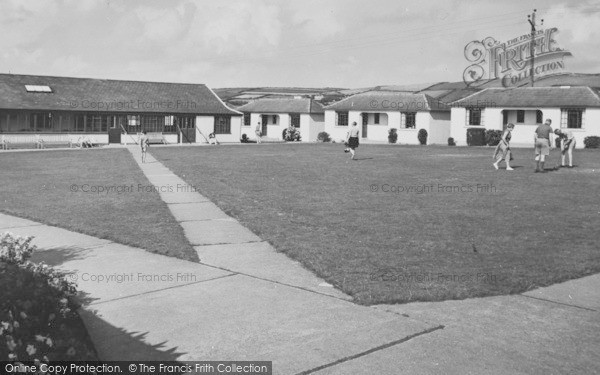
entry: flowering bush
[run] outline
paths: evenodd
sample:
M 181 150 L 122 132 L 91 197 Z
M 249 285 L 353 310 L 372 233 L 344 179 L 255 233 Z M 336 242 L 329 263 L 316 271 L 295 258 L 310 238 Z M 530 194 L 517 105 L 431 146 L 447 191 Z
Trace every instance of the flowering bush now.
M 64 274 L 44 264 L 36 264 L 26 261 L 35 249 L 31 244 L 32 237 L 25 238 L 6 233 L 0 236 L 0 288 L 2 295 L 0 302 L 0 361 L 11 361 L 44 362 L 62 360 L 98 360 L 85 329 L 76 311 L 79 306 L 74 302 L 73 298 L 77 292 L 74 284 L 66 279 Z
M 284 129 L 282 133 L 282 137 L 284 141 L 300 141 L 301 139 L 300 132 L 297 128 L 293 127 L 289 127 L 285 129 Z
M 397 142 L 398 136 L 397 129 L 393 128 L 390 128 L 388 132 L 388 141 L 390 144 L 394 144 Z
M 329 134 L 326 132 L 320 132 L 317 137 L 317 141 L 320 142 L 330 142 L 332 141 Z

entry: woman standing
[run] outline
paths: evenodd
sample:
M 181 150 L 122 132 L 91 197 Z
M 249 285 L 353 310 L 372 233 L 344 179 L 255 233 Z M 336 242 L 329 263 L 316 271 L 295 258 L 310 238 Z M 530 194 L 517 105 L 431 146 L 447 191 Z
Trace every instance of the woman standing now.
M 499 168 L 499 164 L 504 158 L 506 165 L 506 170 L 510 171 L 514 170 L 510 165 L 511 156 L 511 152 L 509 144 L 511 137 L 512 130 L 514 129 L 514 124 L 508 123 L 506 128 L 502 135 L 501 139 L 495 150 L 494 157 L 496 160 L 496 162 L 492 164 L 497 171 Z
M 149 142 L 146 131 L 143 131 L 143 132 L 140 138 L 141 153 L 142 153 L 141 157 L 142 159 L 142 163 L 145 163 L 146 161 L 147 150 Z
M 357 122 L 352 122 L 352 126 L 347 135 L 346 143 L 347 147 L 344 152 L 350 152 L 351 154 L 351 159 L 355 161 L 355 155 L 356 149 L 359 145 L 359 130 L 357 126 Z
M 261 122 L 258 122 L 256 127 L 255 129 L 255 133 L 257 141 L 257 144 L 260 144 L 262 140 L 262 129 Z
M 534 136 L 535 151 L 537 164 L 535 172 L 545 172 L 544 164 L 545 162 L 545 157 L 548 156 L 552 147 L 551 140 L 552 142 L 551 135 L 553 134 L 551 126 L 551 120 L 547 119 L 545 123 L 538 126 L 535 131 Z

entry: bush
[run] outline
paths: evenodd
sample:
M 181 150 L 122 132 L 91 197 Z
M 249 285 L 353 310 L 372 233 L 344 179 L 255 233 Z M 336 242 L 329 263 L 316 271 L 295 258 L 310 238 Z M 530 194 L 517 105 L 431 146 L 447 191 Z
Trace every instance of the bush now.
M 247 135 L 244 133 L 243 135 L 242 133 L 241 142 L 242 143 L 249 143 L 249 139 Z
M 596 136 L 589 136 L 585 138 L 584 141 L 585 148 L 600 148 L 600 137 Z
M 397 142 L 398 136 L 397 129 L 393 128 L 390 128 L 388 132 L 388 141 L 390 144 L 394 144 Z
M 40 362 L 75 360 L 97 361 L 98 360 L 84 325 L 76 311 L 79 307 L 72 299 L 77 292 L 74 284 L 66 279 L 64 274 L 44 264 L 35 265 L 27 260 L 36 248 L 30 245 L 32 237 L 22 238 L 5 232 L 0 238 L 0 288 L 4 296 L 0 301 L 0 361 L 15 361 Z
M 322 142 L 331 142 L 331 140 L 330 135 L 326 132 L 320 132 L 317 137 L 317 141 Z
M 455 141 L 453 137 L 449 137 L 448 140 L 448 146 L 456 146 L 456 145 Z
M 300 133 L 298 129 L 294 127 L 290 127 L 288 128 L 283 130 L 282 135 L 282 139 L 285 141 L 300 141 L 301 139 Z
M 481 128 L 469 128 L 471 129 L 467 129 L 467 145 L 470 146 L 483 146 L 486 144 L 485 141 L 485 129 Z
M 485 143 L 489 146 L 495 146 L 499 144 L 500 143 L 503 131 L 499 130 L 488 129 L 490 130 L 485 130 L 485 136 L 484 134 L 485 139 Z
M 428 132 L 424 129 L 420 129 L 418 133 L 418 139 L 421 145 L 426 145 L 427 143 Z

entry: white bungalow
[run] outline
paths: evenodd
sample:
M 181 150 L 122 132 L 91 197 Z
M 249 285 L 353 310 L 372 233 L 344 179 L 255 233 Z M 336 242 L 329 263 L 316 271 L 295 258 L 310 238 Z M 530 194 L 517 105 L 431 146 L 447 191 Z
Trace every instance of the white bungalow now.
M 419 144 L 418 133 L 420 129 L 425 129 L 428 134 L 427 144 L 446 144 L 450 133 L 450 108 L 445 104 L 425 94 L 420 93 L 381 91 L 370 91 L 351 96 L 329 106 L 325 107 L 325 130 L 335 141 L 345 139 L 351 122 L 357 122 L 360 129 L 360 136 L 362 141 L 388 142 L 389 129 L 397 129 L 398 136 L 397 143 L 402 144 Z
M 321 104 L 310 98 L 266 98 L 255 100 L 236 109 L 244 114 L 244 118 L 241 132 L 251 139 L 255 138 L 255 131 L 259 122 L 261 123 L 262 133 L 263 137 L 280 140 L 283 140 L 283 131 L 291 126 L 299 129 L 302 142 L 315 142 L 319 133 L 323 131 L 324 127 L 324 112 Z
M 578 148 L 584 147 L 583 141 L 586 136 L 600 136 L 600 96 L 597 88 L 561 86 L 562 87 L 530 87 L 506 89 L 502 88 L 489 88 L 452 103 L 451 135 L 459 145 L 466 145 L 466 134 L 468 129 L 477 128 L 503 130 L 509 122 L 515 124 L 511 142 L 512 146 L 533 147 L 535 128 L 547 119 L 553 120 L 551 125 L 553 129 L 560 128 L 571 130 L 576 139 Z

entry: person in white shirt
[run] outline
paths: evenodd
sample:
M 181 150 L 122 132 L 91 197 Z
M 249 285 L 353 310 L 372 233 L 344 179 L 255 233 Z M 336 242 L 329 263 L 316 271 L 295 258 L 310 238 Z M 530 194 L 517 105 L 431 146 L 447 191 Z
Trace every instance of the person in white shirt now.
M 576 145 L 576 141 L 573 134 L 570 130 L 557 129 L 553 132 L 561 139 L 561 154 L 562 152 L 561 161 L 561 167 L 565 167 L 566 156 L 568 153 L 569 161 L 569 168 L 573 168 L 573 151 Z

